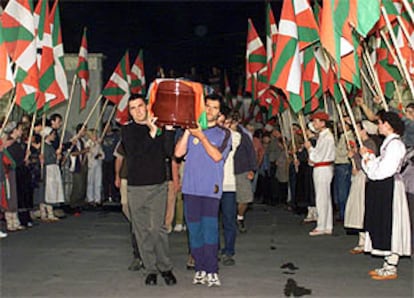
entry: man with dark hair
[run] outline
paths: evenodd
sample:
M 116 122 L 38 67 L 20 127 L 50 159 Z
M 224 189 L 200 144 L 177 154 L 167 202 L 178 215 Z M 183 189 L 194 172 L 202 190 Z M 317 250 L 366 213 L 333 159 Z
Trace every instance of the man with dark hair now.
M 191 254 L 195 260 L 195 268 L 196 272 L 192 284 L 208 284 L 209 287 L 221 285 L 218 275 L 218 216 L 220 200 L 222 195 L 224 164 L 231 147 L 231 133 L 226 129 L 215 124 L 220 114 L 221 98 L 215 95 L 209 95 L 206 99 L 206 112 L 208 127 L 205 131 L 200 128 L 187 129 L 175 147 L 175 155 L 179 158 L 186 155 L 183 179 L 182 191 L 184 198 L 186 223 L 188 224 Z
M 131 221 L 147 276 L 145 281 L 145 285 L 157 285 L 157 274 L 159 270 L 167 285 L 176 285 L 176 279 L 172 272 L 172 264 L 169 257 L 168 236 L 164 224 L 167 195 L 167 186 L 165 164 L 165 160 L 168 156 L 172 156 L 174 144 L 174 133 L 171 127 L 166 126 L 162 133 L 155 124 L 156 119 L 149 116 L 146 103 L 143 96 L 135 93 L 129 98 L 128 107 L 132 121 L 123 127 L 121 132 L 122 146 L 127 160 L 128 180 L 128 199 Z
M 314 127 L 319 133 L 317 143 L 315 147 L 313 147 L 309 140 L 304 144 L 309 153 L 309 159 L 313 164 L 313 178 L 315 190 L 315 198 L 317 213 L 318 214 L 317 225 L 309 234 L 310 236 L 325 235 L 331 235 L 333 227 L 333 216 L 331 195 L 331 191 L 330 187 L 333 176 L 333 166 L 335 158 L 335 146 L 334 137 L 326 125 L 329 120 L 329 115 L 323 112 L 316 112 L 311 117 L 312 123 Z
M 61 127 L 63 123 L 63 119 L 61 115 L 57 113 L 53 113 L 49 118 L 49 122 L 48 120 L 47 126 L 49 126 L 55 131 L 56 135 L 55 139 L 53 140 L 52 145 L 55 149 L 56 150 L 58 149 L 60 140 L 60 135 L 58 132 L 58 131 Z

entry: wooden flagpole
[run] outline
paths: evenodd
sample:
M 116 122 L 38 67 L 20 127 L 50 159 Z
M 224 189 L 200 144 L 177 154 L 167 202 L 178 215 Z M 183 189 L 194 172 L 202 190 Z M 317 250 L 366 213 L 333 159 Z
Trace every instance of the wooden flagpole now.
M 336 107 L 340 120 L 343 130 L 344 138 L 345 136 L 347 150 L 350 151 L 351 149 L 350 145 L 350 141 L 345 128 L 346 124 L 344 119 L 342 110 L 339 104 L 333 99 L 335 102 Z M 351 159 L 351 163 L 353 168 L 356 168 L 356 165 L 354 159 Z
M 93 113 L 97 107 L 100 102 L 100 101 L 103 96 L 102 93 L 97 99 L 94 105 L 88 115 L 81 128 L 78 132 L 72 139 L 72 144 L 70 148 L 67 151 L 65 155 L 62 160 L 62 165 L 65 163 L 68 157 L 75 145 L 77 140 L 79 139 L 81 133 L 86 127 Z
M 403 74 L 408 84 L 411 93 L 414 97 L 414 86 L 409 74 L 408 70 L 406 66 L 405 61 L 398 46 L 397 45 L 396 37 L 393 30 L 389 19 L 384 7 L 381 7 L 381 12 L 384 17 L 389 34 L 394 45 L 395 50 L 398 58 L 400 61 L 403 72 Z
M 377 94 L 374 90 L 371 85 L 371 83 L 368 79 L 366 74 L 365 73 L 361 68 L 360 70 L 360 74 L 361 72 L 362 77 L 371 93 L 372 93 L 373 96 L 377 96 Z
M 410 17 L 412 22 L 414 22 L 414 15 L 413 10 L 408 1 L 406 0 L 402 0 L 402 2 Z
M 378 94 L 383 104 L 385 110 L 387 111 L 389 110 L 388 105 L 385 99 L 385 97 L 380 85 L 378 76 L 372 63 L 371 59 L 370 59 L 366 49 L 365 48 L 362 55 L 367 67 L 368 71 L 372 78 Z
M 288 111 L 288 118 L 290 129 L 291 138 L 292 148 L 292 153 L 294 161 L 295 171 L 298 172 L 298 166 L 296 165 L 297 157 L 297 153 L 296 155 L 297 149 L 294 136 L 293 123 L 290 108 Z M 303 134 L 307 133 L 305 132 L 307 131 L 303 131 Z
M 405 108 L 403 104 L 402 97 L 399 87 L 397 83 L 398 82 L 393 81 L 395 89 L 395 93 L 396 91 L 398 101 L 402 108 L 402 111 L 405 115 L 406 113 Z
M 303 132 L 304 140 L 306 142 L 308 142 L 308 138 L 306 132 L 306 126 L 304 117 L 303 112 L 301 109 L 298 113 L 298 117 L 299 123 Z
M 380 33 L 381 37 L 385 44 L 389 52 L 393 59 L 396 63 L 396 65 L 399 71 L 402 76 L 404 75 L 401 64 L 399 60 L 393 50 L 383 30 L 380 30 Z
M 326 93 L 323 93 L 323 94 L 324 110 L 326 114 L 329 114 L 328 104 L 327 102 Z
M 30 155 L 30 149 L 32 141 L 33 134 L 34 130 L 34 127 L 36 119 L 37 110 L 35 110 L 33 114 L 30 129 L 28 138 L 27 149 L 26 147 L 25 161 Z
M 106 99 L 103 106 L 97 119 L 95 123 L 95 124 L 94 128 L 97 132 L 99 124 L 104 114 L 106 108 L 109 102 L 109 101 L 110 100 Z
M 85 121 L 84 120 L 83 129 L 84 129 L 89 121 L 93 113 L 96 109 L 99 104 L 101 99 L 102 99 L 103 95 L 100 95 L 97 99 L 94 105 L 90 111 Z
M 354 115 L 351 107 L 347 96 L 345 91 L 343 87 L 340 83 L 338 83 L 343 99 L 344 102 L 352 124 L 355 129 L 355 134 L 359 143 L 360 147 L 363 147 L 363 143 L 360 135 L 357 129 L 357 127 Z
M 410 36 L 407 29 L 400 16 L 397 16 L 397 20 L 402 30 L 402 31 L 405 36 L 406 37 L 411 49 L 414 50 L 414 46 L 413 44 Z
M 4 120 L 1 128 L 0 129 L 0 137 L 2 137 L 4 130 L 4 128 L 8 122 L 9 119 L 13 109 L 16 103 L 16 97 L 14 94 L 12 97 L 12 101 L 11 101 L 9 106 Z
M 295 154 L 297 150 L 296 145 L 294 139 L 293 120 L 292 122 L 292 119 L 291 112 L 289 109 L 288 114 L 288 118 L 290 129 L 291 139 L 292 145 L 292 149 Z
M 44 146 L 45 138 L 42 134 L 41 139 L 41 146 L 40 153 L 43 158 L 43 162 L 41 162 L 41 178 L 43 181 L 44 175 Z M 42 129 L 46 127 L 46 113 L 44 110 L 44 113 L 42 115 Z
M 279 112 L 277 119 L 278 117 L 278 120 L 282 136 L 282 142 L 285 152 L 287 159 L 288 161 L 289 157 L 288 148 L 286 142 L 284 132 L 283 125 L 281 119 L 281 115 Z
M 70 96 L 68 102 L 67 109 L 66 109 L 64 121 L 62 129 L 61 136 L 59 143 L 59 147 L 57 148 L 61 148 L 63 143 L 64 138 L 67 126 L 69 113 L 71 108 L 71 106 L 73 99 L 74 90 L 76 83 L 77 79 L 77 75 L 75 73 L 72 82 L 71 91 Z
M 103 132 L 102 132 L 100 140 L 102 141 L 111 123 L 111 121 L 113 117 L 114 116 L 117 109 L 117 105 L 114 105 L 110 115 L 104 128 Z

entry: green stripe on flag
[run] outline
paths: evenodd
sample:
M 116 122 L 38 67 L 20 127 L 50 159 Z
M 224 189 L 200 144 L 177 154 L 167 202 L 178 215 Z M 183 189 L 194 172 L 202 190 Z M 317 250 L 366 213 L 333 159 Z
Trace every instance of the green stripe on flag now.
M 292 108 L 292 110 L 296 113 L 300 111 L 303 107 L 303 101 L 301 96 L 290 92 L 289 95 L 289 103 Z
M 271 84 L 273 85 L 278 79 L 283 69 L 286 65 L 287 62 L 292 58 L 294 53 L 295 53 L 297 45 L 297 40 L 293 39 L 290 39 L 286 44 L 275 67 L 271 76 L 270 83 Z
M 251 54 L 250 56 L 249 54 L 249 58 L 248 60 L 251 64 L 251 62 L 256 63 L 254 62 L 260 63 L 264 63 L 264 65 L 267 61 L 266 60 L 266 56 L 255 54 Z

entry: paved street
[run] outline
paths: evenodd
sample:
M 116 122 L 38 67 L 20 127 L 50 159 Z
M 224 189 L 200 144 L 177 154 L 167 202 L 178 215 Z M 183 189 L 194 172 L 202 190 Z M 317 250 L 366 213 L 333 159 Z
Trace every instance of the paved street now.
M 301 223 L 302 218 L 287 211 L 282 207 L 269 207 L 262 205 L 254 205 L 247 215 L 248 232 L 238 236 L 236 250 L 236 265 L 231 267 L 220 266 L 220 276 L 222 283 L 221 288 L 208 288 L 204 286 L 195 286 L 191 284 L 193 272 L 186 270 L 187 244 L 186 233 L 171 233 L 170 238 L 170 249 L 178 284 L 172 287 L 167 287 L 159 276 L 157 287 L 145 287 L 142 272 L 130 272 L 127 268 L 131 260 L 131 252 L 128 225 L 120 212 L 83 212 L 79 218 L 71 216 L 57 223 L 39 224 L 27 231 L 11 234 L 8 238 L 0 240 L 1 256 L 0 297 L 205 297 L 285 297 L 285 291 L 289 294 L 295 292 L 297 296 L 310 297 L 413 297 L 413 264 L 410 258 L 402 258 L 398 269 L 399 279 L 390 281 L 375 281 L 370 279 L 367 272 L 382 265 L 382 260 L 368 255 L 349 255 L 348 250 L 354 246 L 357 240 L 357 235 L 347 235 L 341 225 L 335 225 L 334 236 L 309 237 L 308 233 L 314 225 Z

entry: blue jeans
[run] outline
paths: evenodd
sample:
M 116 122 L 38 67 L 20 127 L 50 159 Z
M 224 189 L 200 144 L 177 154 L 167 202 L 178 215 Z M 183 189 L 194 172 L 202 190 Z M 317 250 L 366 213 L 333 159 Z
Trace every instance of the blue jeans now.
M 351 182 L 352 170 L 352 166 L 349 162 L 349 164 L 335 164 L 334 177 L 334 192 L 335 200 L 339 208 L 339 212 L 340 220 L 343 220 L 344 218 L 345 209 L 349 193 Z
M 235 243 L 237 230 L 236 221 L 237 209 L 236 196 L 236 192 L 223 192 L 222 197 L 220 201 L 222 217 L 223 228 L 224 234 L 224 247 L 221 251 L 224 255 L 233 256 L 235 253 Z

